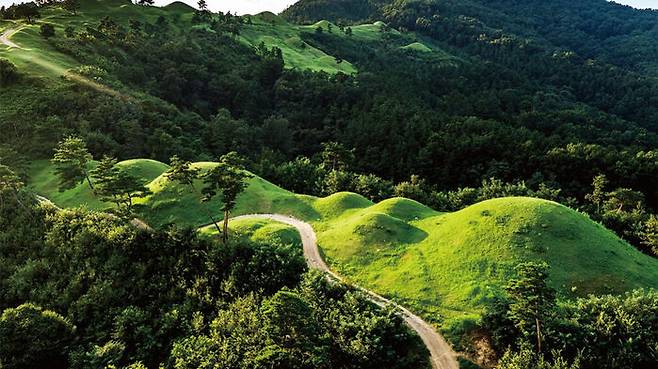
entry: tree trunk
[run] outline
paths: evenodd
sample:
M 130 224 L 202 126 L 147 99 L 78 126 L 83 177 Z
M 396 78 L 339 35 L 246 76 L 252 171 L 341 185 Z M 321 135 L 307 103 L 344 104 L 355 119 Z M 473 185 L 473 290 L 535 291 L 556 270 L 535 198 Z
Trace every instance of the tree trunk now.
M 228 242 L 228 230 L 229 216 L 229 212 L 227 209 L 224 213 L 223 230 L 223 240 L 225 244 Z
M 542 342 L 541 337 L 540 322 L 538 318 L 536 318 L 536 329 L 537 339 L 538 349 L 538 353 L 541 353 L 542 351 Z
M 202 206 L 207 215 L 210 219 L 215 227 L 217 231 L 221 236 L 222 232 L 217 222 L 214 218 L 211 211 L 207 207 L 205 202 L 202 202 Z M 196 188 L 194 185 L 193 181 L 188 181 L 188 184 L 194 193 L 197 193 Z
M 87 182 L 91 190 L 94 191 L 94 187 L 91 181 L 87 171 L 84 171 L 84 174 Z

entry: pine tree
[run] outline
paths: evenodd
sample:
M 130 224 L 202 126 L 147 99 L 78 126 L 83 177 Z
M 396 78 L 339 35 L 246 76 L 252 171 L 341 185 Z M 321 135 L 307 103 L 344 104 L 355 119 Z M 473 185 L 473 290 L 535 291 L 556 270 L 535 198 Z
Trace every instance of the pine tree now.
M 597 207 L 597 213 L 600 213 L 601 206 L 605 199 L 606 195 L 605 188 L 608 183 L 606 176 L 601 174 L 594 177 L 593 182 L 593 189 L 592 193 L 586 195 L 585 199 L 589 201 Z
M 191 166 L 191 162 L 182 160 L 177 155 L 170 158 L 170 167 L 165 175 L 169 180 L 178 182 L 180 184 L 188 186 L 193 193 L 197 192 L 194 181 L 199 178 L 200 170 Z M 205 206 L 204 209 L 217 230 L 220 235 L 222 232 L 218 224 L 211 213 Z
M 547 285 L 548 273 L 548 265 L 545 263 L 527 262 L 519 265 L 516 270 L 517 272 L 517 277 L 511 281 L 506 290 L 510 297 L 511 302 L 508 315 L 515 325 L 526 337 L 535 335 L 537 342 L 537 351 L 541 353 L 543 340 L 542 335 L 542 325 L 551 315 L 555 299 L 555 291 Z
M 108 202 L 114 202 L 119 209 L 121 204 L 120 194 L 117 189 L 116 185 L 119 175 L 119 169 L 116 167 L 117 161 L 114 157 L 104 156 L 95 169 L 89 172 L 91 176 L 94 179 L 95 185 L 94 193 L 98 196 L 101 201 Z
M 76 136 L 68 136 L 57 145 L 55 153 L 51 161 L 55 167 L 55 171 L 60 179 L 59 191 L 63 191 L 72 188 L 86 180 L 91 190 L 95 190 L 87 169 L 89 163 L 92 159 L 92 155 L 89 152 L 83 139 Z
M 226 244 L 228 240 L 228 225 L 230 213 L 235 207 L 238 195 L 242 193 L 248 185 L 246 180 L 253 176 L 245 171 L 238 153 L 232 152 L 221 157 L 217 166 L 207 172 L 204 176 L 204 180 L 205 186 L 202 191 L 203 195 L 203 201 L 209 201 L 221 192 L 222 203 L 221 210 L 224 214 L 223 227 L 223 240 Z

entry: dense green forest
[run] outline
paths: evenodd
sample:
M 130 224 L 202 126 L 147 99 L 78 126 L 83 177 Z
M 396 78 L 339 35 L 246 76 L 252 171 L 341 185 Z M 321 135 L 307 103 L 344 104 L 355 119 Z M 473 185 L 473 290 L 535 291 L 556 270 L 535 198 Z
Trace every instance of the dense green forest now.
M 275 236 L 254 240 L 247 232 L 220 243 L 178 223 L 144 230 L 129 224 L 134 215 L 153 220 L 131 196 L 146 197 L 154 190 L 144 178 L 124 176 L 133 186 L 122 193 L 90 188 L 88 198 L 117 204 L 112 216 L 86 207 L 59 211 L 34 199 L 36 167 L 51 157 L 63 139 L 76 139 L 95 160 L 113 176 L 118 160 L 146 158 L 168 163 L 220 161 L 220 169 L 232 152 L 250 172 L 297 194 L 327 196 L 349 190 L 376 202 L 397 196 L 416 200 L 439 212 L 454 212 L 485 200 L 511 196 L 535 197 L 558 202 L 590 216 L 649 257 L 658 257 L 658 76 L 657 11 L 641 11 L 602 0 L 571 1 L 443 0 L 302 0 L 281 14 L 239 16 L 194 9 L 178 2 L 162 8 L 120 0 L 65 0 L 22 4 L 0 9 L 0 32 L 22 47 L 0 46 L 0 301 L 0 368 L 36 368 L 47 362 L 62 368 L 146 367 L 187 368 L 416 368 L 427 364 L 422 345 L 393 310 L 379 309 L 357 290 L 329 282 L 305 266 L 297 238 L 283 242 Z M 452 328 L 453 342 L 474 362 L 484 367 L 519 368 L 653 368 L 658 360 L 658 298 L 653 290 L 638 290 L 622 295 L 572 297 L 545 284 L 552 265 L 522 264 L 505 292 L 483 302 L 487 311 L 474 327 Z M 58 172 L 65 190 L 78 186 L 81 177 L 106 178 L 100 173 L 67 172 L 66 165 Z M 539 295 L 543 305 L 531 305 Z

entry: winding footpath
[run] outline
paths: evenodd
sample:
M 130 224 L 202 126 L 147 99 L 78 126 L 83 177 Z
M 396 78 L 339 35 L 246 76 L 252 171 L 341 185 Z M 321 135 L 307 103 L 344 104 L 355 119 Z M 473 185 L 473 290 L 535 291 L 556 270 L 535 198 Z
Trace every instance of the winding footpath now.
M 14 34 L 20 30 L 21 29 L 11 29 L 11 28 L 0 34 L 0 43 L 10 48 L 22 49 L 21 47 L 10 40 L 10 39 Z
M 357 286 L 357 288 L 369 296 L 372 302 L 380 306 L 391 305 L 400 311 L 407 325 L 416 331 L 429 351 L 431 356 L 430 360 L 434 369 L 459 369 L 459 365 L 457 360 L 458 354 L 454 352 L 445 339 L 429 324 L 406 308 L 375 293 Z M 298 230 L 302 240 L 304 257 L 310 267 L 321 270 L 337 281 L 343 281 L 343 278 L 331 271 L 322 258 L 320 251 L 317 244 L 317 237 L 311 225 L 291 217 L 278 214 L 254 214 L 250 215 L 245 215 L 232 218 L 233 220 L 251 218 L 259 218 L 272 220 L 292 226 Z

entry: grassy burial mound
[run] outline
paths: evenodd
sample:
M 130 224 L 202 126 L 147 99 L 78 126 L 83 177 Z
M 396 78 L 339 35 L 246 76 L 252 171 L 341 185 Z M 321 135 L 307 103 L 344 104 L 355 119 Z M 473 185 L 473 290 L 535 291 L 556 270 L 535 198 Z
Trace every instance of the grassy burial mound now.
M 502 290 L 517 264 L 530 260 L 545 260 L 550 266 L 551 283 L 561 294 L 583 296 L 592 293 L 619 293 L 641 287 L 654 287 L 658 285 L 658 261 L 641 253 L 583 214 L 553 202 L 529 198 L 504 198 L 485 201 L 454 213 L 438 213 L 412 200 L 395 198 L 371 206 L 349 209 L 319 225 L 319 243 L 332 266 L 353 281 L 411 305 L 440 320 L 457 321 L 477 318 L 486 304 Z

